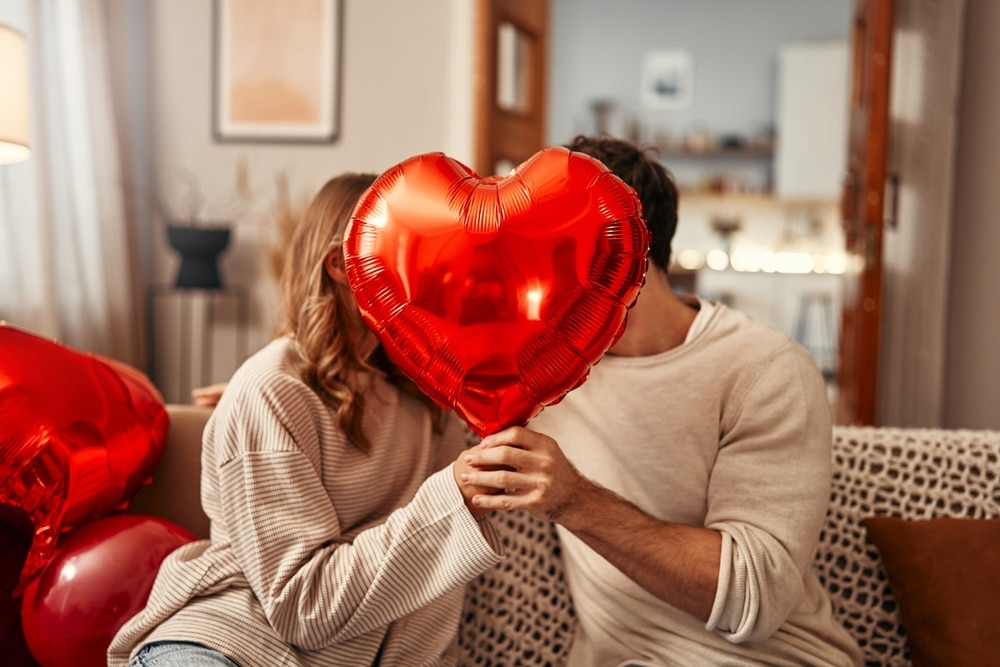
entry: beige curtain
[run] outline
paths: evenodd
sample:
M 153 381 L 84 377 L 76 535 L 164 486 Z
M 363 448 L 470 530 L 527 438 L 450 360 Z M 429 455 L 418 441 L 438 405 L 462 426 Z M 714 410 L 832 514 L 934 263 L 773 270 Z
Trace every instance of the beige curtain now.
M 128 221 L 125 208 L 125 192 L 111 84 L 107 0 L 0 0 L 0 20 L 24 31 L 28 39 L 31 95 L 31 157 L 27 162 L 0 166 L 0 319 L 77 349 L 98 353 L 142 367 L 141 282 L 138 277 L 137 234 Z

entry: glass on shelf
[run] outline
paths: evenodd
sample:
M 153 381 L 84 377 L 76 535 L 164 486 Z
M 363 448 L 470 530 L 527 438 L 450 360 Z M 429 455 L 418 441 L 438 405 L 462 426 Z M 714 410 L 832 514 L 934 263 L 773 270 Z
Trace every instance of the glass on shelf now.
M 710 225 L 713 231 L 719 235 L 722 245 L 722 250 L 728 258 L 731 254 L 732 236 L 742 228 L 742 223 L 738 217 L 731 217 L 715 216 L 710 221 Z

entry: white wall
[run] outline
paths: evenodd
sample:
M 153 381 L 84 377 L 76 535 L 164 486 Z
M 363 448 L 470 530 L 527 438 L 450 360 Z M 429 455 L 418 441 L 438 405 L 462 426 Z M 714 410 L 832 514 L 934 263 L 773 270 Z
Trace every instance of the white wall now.
M 891 86 L 888 169 L 899 177 L 896 220 L 883 226 L 882 306 L 877 423 L 888 426 L 935 427 L 942 424 L 943 371 L 947 362 L 945 354 L 945 320 L 948 303 L 948 272 L 951 229 L 949 221 L 954 190 L 956 115 L 960 86 L 963 1 L 943 3 L 932 0 L 910 0 L 895 7 L 893 51 L 890 64 Z M 892 189 L 886 188 L 886 202 L 893 202 Z
M 247 290 L 251 325 L 247 346 L 252 353 L 271 337 L 276 301 L 274 282 L 263 259 L 272 240 L 276 176 L 287 175 L 293 197 L 306 200 L 330 177 L 344 171 L 382 171 L 410 156 L 438 150 L 469 164 L 472 158 L 472 3 L 462 0 L 343 0 L 340 137 L 333 143 L 309 145 L 285 144 L 217 143 L 212 137 L 212 2 L 205 0 L 129 0 L 133 15 L 130 30 L 147 31 L 148 40 L 133 47 L 149 51 L 132 54 L 140 60 L 148 58 L 148 71 L 134 74 L 133 89 L 146 91 L 148 116 L 136 130 L 135 144 L 147 143 L 148 174 L 139 173 L 136 182 L 148 178 L 167 209 L 182 211 L 187 197 L 186 179 L 193 178 L 203 192 L 207 219 L 234 208 L 237 164 L 246 162 L 254 195 L 235 226 L 233 241 L 220 262 L 224 281 Z M 165 242 L 164 220 L 157 216 L 151 220 L 153 282 L 163 284 L 172 282 L 178 261 Z M 157 347 L 176 346 L 176 322 L 153 322 L 159 331 Z M 225 380 L 234 368 L 220 359 L 232 357 L 230 349 L 215 354 L 217 363 L 211 374 L 214 380 Z M 187 388 L 162 387 L 169 400 L 187 400 Z M 221 318 L 215 327 L 236 326 L 232 318 Z M 142 111 L 141 97 L 133 106 Z

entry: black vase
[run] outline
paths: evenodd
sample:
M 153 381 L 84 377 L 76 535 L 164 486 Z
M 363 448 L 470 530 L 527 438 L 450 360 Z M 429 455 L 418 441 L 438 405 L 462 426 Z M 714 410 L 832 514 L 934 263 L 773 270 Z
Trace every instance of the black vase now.
M 229 227 L 200 227 L 176 225 L 167 225 L 167 238 L 170 245 L 181 254 L 181 262 L 175 283 L 176 288 L 215 290 L 223 287 L 217 259 L 229 244 L 231 231 Z

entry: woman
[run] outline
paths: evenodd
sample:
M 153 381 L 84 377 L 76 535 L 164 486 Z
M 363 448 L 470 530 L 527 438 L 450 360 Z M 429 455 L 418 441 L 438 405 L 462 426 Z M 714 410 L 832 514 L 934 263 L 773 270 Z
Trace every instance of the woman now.
M 283 323 L 277 338 L 245 362 L 234 375 L 206 427 L 203 442 L 202 500 L 211 522 L 211 538 L 181 547 L 164 561 L 145 608 L 122 627 L 108 649 L 109 665 L 237 665 L 241 667 L 285 665 L 447 665 L 456 663 L 456 637 L 465 584 L 501 559 L 499 541 L 491 526 L 470 503 L 476 489 L 458 485 L 464 466 L 465 428 L 452 414 L 440 411 L 394 368 L 361 318 L 344 273 L 341 242 L 356 201 L 375 179 L 373 175 L 347 174 L 328 181 L 310 205 L 290 247 L 282 278 Z

